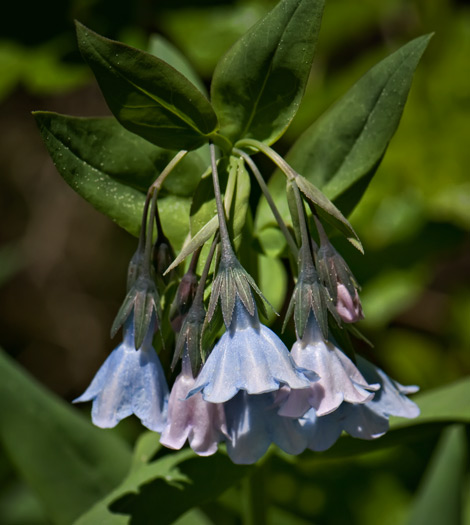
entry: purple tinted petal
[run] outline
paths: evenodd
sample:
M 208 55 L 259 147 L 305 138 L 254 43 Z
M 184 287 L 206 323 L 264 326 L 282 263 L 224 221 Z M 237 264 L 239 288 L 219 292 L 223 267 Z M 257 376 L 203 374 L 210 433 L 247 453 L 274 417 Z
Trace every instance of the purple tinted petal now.
M 191 376 L 180 374 L 174 384 L 170 396 L 167 423 L 162 433 L 160 441 L 164 446 L 175 449 L 181 449 L 187 438 L 191 447 L 196 453 L 202 456 L 211 455 L 217 451 L 217 445 L 227 434 L 223 405 L 205 402 L 199 393 L 186 400 L 189 390 L 194 386 L 194 380 Z

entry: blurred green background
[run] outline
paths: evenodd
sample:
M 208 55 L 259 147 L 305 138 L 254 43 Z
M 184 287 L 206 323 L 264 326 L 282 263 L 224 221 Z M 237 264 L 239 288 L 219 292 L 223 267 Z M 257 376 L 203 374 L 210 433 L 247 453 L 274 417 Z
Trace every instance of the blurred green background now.
M 0 344 L 42 383 L 69 401 L 81 393 L 116 342 L 109 339 L 109 328 L 124 293 L 126 267 L 136 242 L 74 194 L 55 171 L 30 114 L 30 110 L 51 110 L 78 116 L 110 114 L 91 74 L 78 55 L 73 26 L 74 18 L 102 34 L 145 49 L 150 34 L 159 32 L 184 52 L 207 83 L 220 55 L 276 2 L 269 0 L 222 1 L 144 0 L 114 2 L 109 0 L 13 2 L 0 21 L 0 226 Z M 470 10 L 465 2 L 446 0 L 328 0 L 311 77 L 300 111 L 276 149 L 284 154 L 299 134 L 372 65 L 417 35 L 436 32 L 417 70 L 402 122 L 368 191 L 350 219 L 366 249 L 362 257 L 340 241 L 336 244 L 363 286 L 362 300 L 366 317 L 360 326 L 376 347 L 363 351 L 403 384 L 418 384 L 424 390 L 451 382 L 470 373 Z M 432 433 L 421 441 L 351 459 L 324 463 L 321 455 L 309 455 L 301 461 L 274 461 L 267 494 L 275 505 L 269 518 L 271 523 L 402 524 L 438 437 Z M 7 458 L 0 456 L 0 524 L 29 525 L 49 523 L 37 498 L 17 476 Z M 235 488 L 208 510 L 214 523 L 237 523 Z M 137 431 L 133 421 L 119 425 L 117 431 L 133 439 Z M 295 507 L 298 521 L 289 521 L 283 513 Z

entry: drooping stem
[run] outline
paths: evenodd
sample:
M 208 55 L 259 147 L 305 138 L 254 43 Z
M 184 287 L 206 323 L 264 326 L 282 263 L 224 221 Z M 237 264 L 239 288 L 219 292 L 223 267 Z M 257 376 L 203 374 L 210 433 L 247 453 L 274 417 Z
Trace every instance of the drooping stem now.
M 154 182 L 150 187 L 148 191 L 150 193 L 155 191 L 158 193 L 162 186 L 166 178 L 176 166 L 184 157 L 189 151 L 184 150 L 180 150 L 173 158 L 163 170 Z
M 218 242 L 219 236 L 217 232 L 214 237 L 207 257 L 205 263 L 198 285 L 194 299 L 193 304 L 202 305 L 203 301 L 204 291 L 206 282 L 209 274 L 210 268 L 212 261 Z
M 236 143 L 237 149 L 247 147 L 263 153 L 275 163 L 284 173 L 289 180 L 294 180 L 298 175 L 296 171 L 285 161 L 283 157 L 274 150 L 265 144 L 256 140 L 252 139 L 242 139 Z
M 148 215 L 148 211 L 151 199 L 151 194 L 147 193 L 145 202 L 143 210 L 141 227 L 139 237 L 137 252 L 142 253 L 144 250 L 147 229 Z
M 149 218 L 146 235 L 144 262 L 143 268 L 146 274 L 150 274 L 151 256 L 151 252 L 153 244 L 153 219 L 155 215 L 157 203 L 157 194 L 158 192 L 154 190 L 151 196 L 150 211 Z
M 180 150 L 173 158 L 163 170 L 148 190 L 144 207 L 142 227 L 139 238 L 139 249 L 143 249 L 142 245 L 145 238 L 145 255 L 143 268 L 145 272 L 150 273 L 151 257 L 151 253 L 153 241 L 153 218 L 155 217 L 158 231 L 161 231 L 161 224 L 156 205 L 158 193 L 167 177 L 188 152 L 185 150 Z M 148 214 L 149 203 L 150 205 L 150 213 Z
M 295 257 L 298 255 L 298 248 L 295 241 L 290 233 L 279 212 L 273 200 L 265 181 L 256 165 L 249 155 L 235 147 L 232 151 L 241 157 L 247 163 L 256 179 L 280 228 L 285 237 L 288 244 Z
M 222 199 L 218 175 L 214 144 L 210 143 L 210 147 L 211 163 L 214 191 L 217 209 L 222 252 L 222 257 L 233 257 L 233 250 L 231 244 L 226 220 L 224 207 Z

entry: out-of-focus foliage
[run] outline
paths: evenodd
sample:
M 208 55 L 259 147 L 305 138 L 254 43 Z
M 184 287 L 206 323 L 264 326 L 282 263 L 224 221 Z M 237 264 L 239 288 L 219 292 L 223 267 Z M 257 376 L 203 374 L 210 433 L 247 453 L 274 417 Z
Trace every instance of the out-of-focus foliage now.
M 337 243 L 363 287 L 362 297 L 366 318 L 361 328 L 376 346 L 364 351 L 402 383 L 418 383 L 424 390 L 450 382 L 470 372 L 470 191 L 468 138 L 470 131 L 470 10 L 462 1 L 388 0 L 329 0 L 326 6 L 313 69 L 301 109 L 277 147 L 286 152 L 293 141 L 370 67 L 416 35 L 436 32 L 416 73 L 402 121 L 373 182 L 350 220 L 363 242 L 366 254 L 362 257 L 338 238 Z M 470 523 L 468 456 L 463 452 L 468 443 L 468 419 L 466 427 L 451 427 L 442 435 L 440 425 L 421 425 L 414 437 L 386 447 L 387 441 L 376 440 L 377 450 L 366 452 L 370 443 L 363 443 L 363 452 L 344 458 L 312 453 L 296 459 L 274 453 L 267 465 L 259 467 L 255 474 L 266 482 L 266 493 L 259 496 L 270 501 L 266 521 L 271 524 L 331 523 L 364 525 L 414 523 L 427 518 L 443 493 L 439 487 L 456 488 L 444 505 L 460 505 L 458 490 L 466 487 L 467 501 L 462 522 Z M 26 16 L 24 4 L 12 4 L 17 13 L 4 18 L 0 46 L 0 99 L 9 104 L 18 88 L 36 97 L 60 93 L 64 97 L 90 80 L 90 75 L 78 56 L 72 26 L 74 16 L 98 32 L 144 48 L 151 33 L 161 33 L 180 48 L 207 81 L 222 53 L 276 2 L 265 0 L 241 0 L 234 2 L 113 2 L 109 0 L 77 1 L 32 5 Z M 0 458 L 0 522 L 10 525 L 50 524 L 50 514 L 33 483 L 24 476 L 15 457 L 3 442 Z M 0 240 L 9 242 L 0 251 L 0 280 L 5 287 L 28 265 L 26 230 L 12 224 Z M 236 485 L 211 504 L 203 504 L 199 514 L 186 515 L 186 523 L 240 523 L 240 509 L 245 503 L 241 485 Z M 82 290 L 74 296 L 85 311 L 97 301 L 90 288 L 103 290 L 112 283 L 102 279 L 110 265 L 125 268 L 115 251 L 104 246 L 109 259 L 85 260 L 81 273 L 96 273 L 94 284 L 77 271 Z M 258 280 L 269 299 L 284 287 L 285 271 L 261 259 Z M 13 170 L 8 176 L 18 194 L 18 208 L 33 222 L 30 183 L 21 187 Z M 0 326 L 18 357 L 28 345 L 17 326 Z M 57 327 L 49 333 L 41 332 L 41 344 L 66 350 Z M 32 312 L 23 322 L 26 335 L 39 333 Z M 6 320 L 18 306 L 10 299 L 1 304 Z M 68 373 L 75 384 L 67 393 L 69 399 L 83 387 L 72 373 Z M 159 453 L 152 442 L 149 450 L 138 449 L 149 460 Z M 46 290 L 40 290 L 43 300 L 32 304 L 54 304 Z M 330 453 L 337 454 L 353 440 L 342 440 Z M 28 364 L 34 373 L 42 374 L 38 359 Z M 465 404 L 465 391 L 458 392 L 452 402 Z M 446 518 L 462 511 L 446 510 L 443 504 L 438 507 Z M 283 280 L 277 291 L 271 288 L 272 280 Z M 45 363 L 47 367 L 63 366 L 60 360 Z M 43 231 L 42 244 L 54 243 Z M 66 235 L 77 235 L 70 225 Z M 124 425 L 116 433 L 127 433 Z M 79 259 L 80 248 L 72 252 Z M 81 114 L 78 104 L 72 111 Z

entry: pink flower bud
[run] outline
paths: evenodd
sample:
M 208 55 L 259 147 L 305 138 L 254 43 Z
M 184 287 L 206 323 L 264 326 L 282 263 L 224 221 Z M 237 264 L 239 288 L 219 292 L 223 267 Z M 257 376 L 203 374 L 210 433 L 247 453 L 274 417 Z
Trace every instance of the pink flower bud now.
M 350 294 L 345 285 L 338 283 L 337 288 L 337 298 L 336 309 L 343 322 L 348 323 L 354 323 L 364 318 L 361 304 L 357 290 L 356 289 L 353 298 Z

